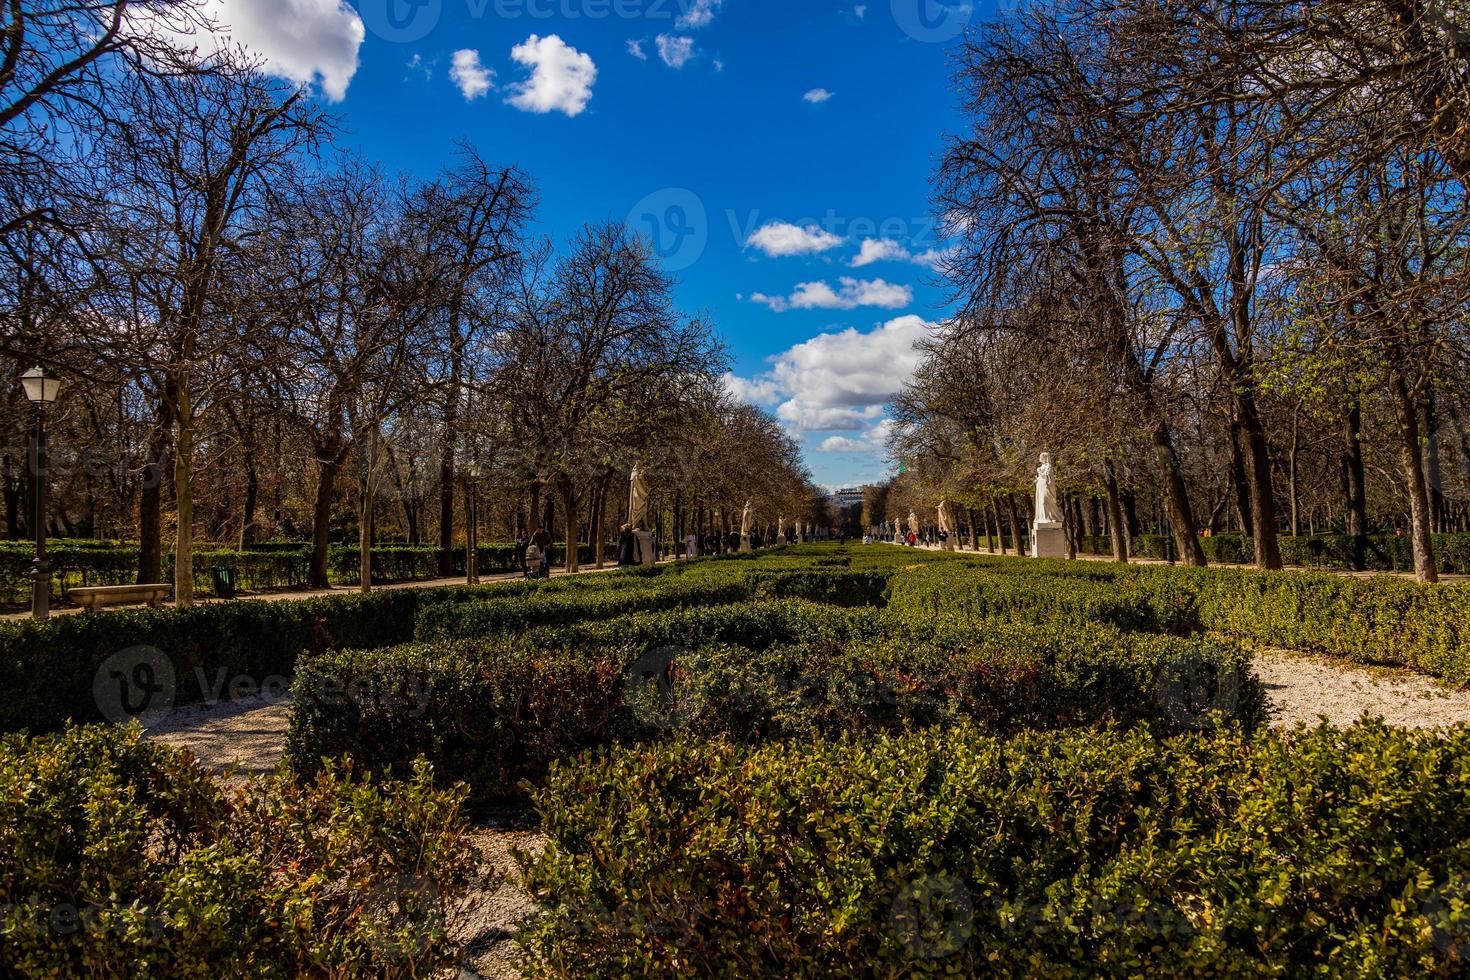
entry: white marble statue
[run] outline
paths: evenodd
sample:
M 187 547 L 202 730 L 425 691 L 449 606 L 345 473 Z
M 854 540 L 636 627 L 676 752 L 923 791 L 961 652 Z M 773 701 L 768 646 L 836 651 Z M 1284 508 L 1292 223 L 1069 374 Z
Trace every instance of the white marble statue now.
M 1040 453 L 1040 465 L 1037 471 L 1034 524 L 1060 523 L 1062 518 L 1057 496 L 1054 465 L 1050 453 Z
M 752 509 L 751 502 L 747 500 L 742 511 L 740 537 L 740 551 L 751 551 Z
M 649 491 L 646 478 L 640 468 L 635 466 L 630 475 L 629 496 L 629 514 L 628 523 L 634 528 L 645 529 L 647 525 L 649 508 Z
M 919 535 L 920 529 L 919 521 L 916 513 L 911 511 L 908 517 L 908 530 L 915 535 Z
M 955 533 L 951 517 L 950 506 L 947 500 L 942 500 L 937 508 L 939 528 L 941 535 L 941 547 L 945 550 L 953 550 Z
M 784 515 L 778 516 L 777 539 L 777 544 L 782 544 L 783 546 L 786 542 L 784 518 Z

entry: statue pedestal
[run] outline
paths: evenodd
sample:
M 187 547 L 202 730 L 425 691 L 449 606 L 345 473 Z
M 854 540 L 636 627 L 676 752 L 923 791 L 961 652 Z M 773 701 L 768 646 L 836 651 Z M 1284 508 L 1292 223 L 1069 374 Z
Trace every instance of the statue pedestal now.
M 1067 555 L 1066 542 L 1062 524 L 1058 522 L 1039 522 L 1033 525 L 1031 557 L 1064 559 Z
M 739 549 L 742 552 L 750 552 L 753 550 L 750 535 L 741 535 Z
M 639 564 L 650 566 L 656 565 L 657 557 L 655 550 L 652 532 L 641 530 L 633 530 L 636 546 L 636 559 Z

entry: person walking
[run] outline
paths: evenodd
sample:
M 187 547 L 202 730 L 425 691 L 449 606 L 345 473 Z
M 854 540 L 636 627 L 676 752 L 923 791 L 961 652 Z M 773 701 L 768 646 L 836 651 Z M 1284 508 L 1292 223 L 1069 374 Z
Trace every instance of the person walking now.
M 551 550 L 552 542 L 550 533 L 542 527 L 538 527 L 532 536 L 530 541 L 540 550 L 540 559 L 539 578 L 550 578 Z
M 518 530 L 515 548 L 515 562 L 516 566 L 524 576 L 527 571 L 527 563 L 526 558 L 529 541 L 524 530 Z
M 699 556 L 699 535 L 692 531 L 686 537 L 685 541 L 686 553 L 686 558 L 694 558 Z
M 636 564 L 636 540 L 631 525 L 625 523 L 620 529 L 618 544 L 618 567 L 629 567 Z

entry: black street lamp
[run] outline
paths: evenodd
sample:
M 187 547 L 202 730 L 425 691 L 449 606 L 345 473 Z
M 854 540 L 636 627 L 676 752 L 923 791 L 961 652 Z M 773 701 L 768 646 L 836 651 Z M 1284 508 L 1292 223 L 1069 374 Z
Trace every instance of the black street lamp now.
M 49 606 L 51 573 L 46 554 L 46 449 L 45 408 L 57 400 L 62 386 L 62 378 L 38 365 L 21 375 L 21 382 L 26 398 L 33 405 L 34 427 L 30 458 L 31 468 L 35 480 L 33 525 L 35 541 L 35 557 L 32 571 L 33 585 L 32 613 L 34 619 L 43 620 L 49 618 Z

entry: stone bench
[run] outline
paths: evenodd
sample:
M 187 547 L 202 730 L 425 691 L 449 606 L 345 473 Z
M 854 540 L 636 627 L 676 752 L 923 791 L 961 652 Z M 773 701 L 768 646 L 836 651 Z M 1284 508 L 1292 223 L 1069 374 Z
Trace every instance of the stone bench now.
M 150 607 L 159 607 L 172 590 L 172 586 L 165 584 L 145 584 L 76 588 L 70 589 L 67 596 L 90 613 L 103 606 L 138 603 L 143 603 Z

